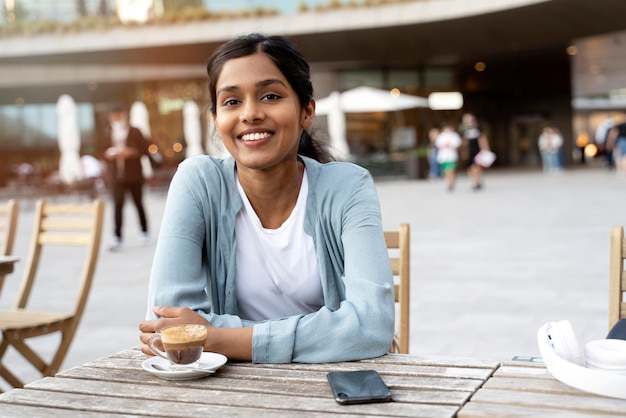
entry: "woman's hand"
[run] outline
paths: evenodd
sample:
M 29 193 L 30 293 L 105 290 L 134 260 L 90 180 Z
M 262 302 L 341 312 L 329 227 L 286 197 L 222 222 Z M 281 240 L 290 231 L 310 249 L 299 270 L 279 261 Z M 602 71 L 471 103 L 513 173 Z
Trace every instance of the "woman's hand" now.
M 159 331 L 163 328 L 174 325 L 191 324 L 199 324 L 207 326 L 207 328 L 212 328 L 211 324 L 203 317 L 194 311 L 186 307 L 171 307 L 173 306 L 159 307 L 156 306 L 152 308 L 154 313 L 161 317 L 158 319 L 142 321 L 139 325 L 141 346 L 142 352 L 150 356 L 154 356 L 148 345 L 148 340 L 152 334 Z
M 154 356 L 148 345 L 148 341 L 151 335 L 165 327 L 174 325 L 187 324 L 199 324 L 207 326 L 207 342 L 206 340 L 204 351 L 214 352 L 224 354 L 230 359 L 237 360 L 250 361 L 252 357 L 252 339 L 253 331 L 252 327 L 232 328 L 218 328 L 213 326 L 202 316 L 189 308 L 183 307 L 171 307 L 173 306 L 159 307 L 152 307 L 152 311 L 161 318 L 158 319 L 142 321 L 139 325 L 141 346 L 142 352 L 149 356 Z

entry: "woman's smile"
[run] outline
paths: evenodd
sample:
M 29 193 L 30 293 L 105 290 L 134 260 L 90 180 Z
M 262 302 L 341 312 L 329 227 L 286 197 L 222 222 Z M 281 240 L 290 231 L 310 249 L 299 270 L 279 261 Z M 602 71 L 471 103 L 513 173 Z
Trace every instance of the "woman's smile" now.
M 269 138 L 274 134 L 270 132 L 260 132 L 262 133 L 256 132 L 258 133 L 247 133 L 240 136 L 239 138 L 244 141 L 259 141 L 263 139 Z

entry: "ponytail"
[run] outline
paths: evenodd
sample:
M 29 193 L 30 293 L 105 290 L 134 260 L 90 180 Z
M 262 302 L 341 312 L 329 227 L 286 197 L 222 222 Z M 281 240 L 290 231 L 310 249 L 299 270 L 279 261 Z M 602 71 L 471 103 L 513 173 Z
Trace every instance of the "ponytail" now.
M 330 153 L 326 144 L 312 137 L 312 135 L 307 131 L 303 129 L 300 139 L 298 150 L 298 154 L 311 158 L 319 162 L 324 163 L 330 162 L 334 160 L 334 159 Z

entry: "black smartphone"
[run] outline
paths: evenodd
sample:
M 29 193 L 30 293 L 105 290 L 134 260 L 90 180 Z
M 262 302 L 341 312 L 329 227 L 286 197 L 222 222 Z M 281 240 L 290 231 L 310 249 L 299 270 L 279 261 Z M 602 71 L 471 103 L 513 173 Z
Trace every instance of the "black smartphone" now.
M 350 404 L 380 402 L 387 402 L 392 400 L 391 394 L 388 388 L 376 370 L 361 370 L 356 371 L 328 372 L 327 377 L 336 401 L 341 404 Z

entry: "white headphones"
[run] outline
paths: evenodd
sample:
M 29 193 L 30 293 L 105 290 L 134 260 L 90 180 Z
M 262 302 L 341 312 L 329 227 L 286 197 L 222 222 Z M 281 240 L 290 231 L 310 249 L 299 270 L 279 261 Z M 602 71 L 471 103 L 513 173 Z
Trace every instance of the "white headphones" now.
M 541 355 L 548 370 L 555 378 L 570 386 L 587 392 L 610 397 L 626 399 L 626 340 L 618 339 L 610 339 L 591 341 L 584 346 L 584 352 L 580 349 L 570 321 L 564 320 L 557 322 L 549 322 L 543 325 L 538 331 L 538 343 Z

